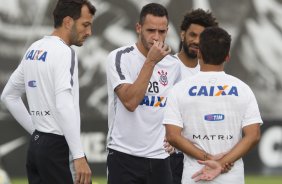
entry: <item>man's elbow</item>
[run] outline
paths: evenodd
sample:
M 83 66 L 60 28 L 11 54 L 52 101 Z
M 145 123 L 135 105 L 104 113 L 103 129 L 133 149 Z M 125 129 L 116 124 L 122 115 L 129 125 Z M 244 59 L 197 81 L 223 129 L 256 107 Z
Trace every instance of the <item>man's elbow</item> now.
M 174 146 L 175 146 L 176 143 L 176 139 L 177 135 L 168 131 L 166 133 L 166 138 L 169 143 L 170 144 Z
M 126 109 L 131 112 L 134 112 L 138 106 L 138 104 L 136 105 L 135 103 L 128 101 L 129 102 L 124 102 L 123 104 Z
M 125 105 L 125 107 L 128 111 L 133 112 L 134 112 L 137 107 L 138 106 L 129 105 Z
M 257 135 L 256 133 L 256 137 L 255 135 L 253 139 L 254 145 L 257 145 L 260 140 L 261 136 L 261 134 L 259 132 Z
M 6 105 L 6 98 L 7 96 L 2 93 L 1 98 L 0 98 L 2 103 Z
M 249 139 L 250 141 L 251 147 L 252 147 L 256 146 L 259 142 L 261 137 L 261 135 L 258 131 L 257 133 L 250 135 Z
M 0 99 L 2 103 L 3 102 L 4 104 L 4 97 L 1 95 Z

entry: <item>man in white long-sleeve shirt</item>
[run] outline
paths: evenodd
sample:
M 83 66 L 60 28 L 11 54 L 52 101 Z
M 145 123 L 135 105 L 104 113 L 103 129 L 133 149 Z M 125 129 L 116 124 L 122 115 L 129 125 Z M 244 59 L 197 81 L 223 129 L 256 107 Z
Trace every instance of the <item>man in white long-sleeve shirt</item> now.
M 35 184 L 48 183 L 59 184 L 74 183 L 70 165 L 73 161 L 75 174 L 75 183 L 81 183 L 88 184 L 91 180 L 91 171 L 85 158 L 80 139 L 80 121 L 79 98 L 78 72 L 77 59 L 76 54 L 70 45 L 82 46 L 86 38 L 92 34 L 91 29 L 94 15 L 96 11 L 95 7 L 87 0 L 59 0 L 53 13 L 54 17 L 54 31 L 50 36 L 46 36 L 32 44 L 27 50 L 18 67 L 13 73 L 5 87 L 2 94 L 1 99 L 15 118 L 32 136 L 29 145 L 26 165 L 29 183 Z M 21 98 L 22 93 L 26 93 L 29 109 L 29 113 Z

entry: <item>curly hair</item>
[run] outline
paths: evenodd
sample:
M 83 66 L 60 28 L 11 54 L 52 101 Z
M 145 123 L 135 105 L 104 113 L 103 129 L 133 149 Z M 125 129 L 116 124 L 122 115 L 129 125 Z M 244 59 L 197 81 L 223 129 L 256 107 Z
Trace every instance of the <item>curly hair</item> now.
M 185 31 L 189 28 L 191 24 L 197 24 L 202 26 L 206 28 L 207 27 L 211 27 L 218 26 L 218 23 L 216 19 L 213 15 L 209 10 L 205 11 L 205 10 L 198 8 L 200 9 L 196 9 L 192 10 L 184 15 L 184 18 L 182 22 L 180 27 L 181 31 Z

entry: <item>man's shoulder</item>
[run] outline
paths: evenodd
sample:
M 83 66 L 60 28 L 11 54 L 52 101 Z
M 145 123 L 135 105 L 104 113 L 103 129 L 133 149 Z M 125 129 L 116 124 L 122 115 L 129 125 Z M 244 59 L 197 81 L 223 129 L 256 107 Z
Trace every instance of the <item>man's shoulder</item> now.
M 129 53 L 135 50 L 134 45 L 125 45 L 127 46 L 123 46 L 111 51 L 109 55 L 115 54 L 114 55 L 118 54 L 122 55 L 121 54 Z
M 189 83 L 190 79 L 186 78 L 178 82 L 173 86 L 174 90 L 179 91 L 184 91 L 182 89 L 186 88 L 189 86 L 186 84 L 191 84 Z
M 162 59 L 167 60 L 168 60 L 172 62 L 176 62 L 179 63 L 179 61 L 177 57 L 177 56 L 170 54 L 167 55 L 167 56 Z
M 175 67 L 179 69 L 180 71 L 181 66 L 179 61 L 176 56 L 172 55 L 168 54 L 170 55 L 165 56 L 158 64 L 160 65 L 164 65 L 170 68 L 175 68 Z
M 243 81 L 237 77 L 234 76 L 229 74 L 226 74 L 227 77 L 228 75 L 229 80 L 235 82 L 233 83 L 237 83 L 239 85 L 246 86 L 244 87 L 248 87 L 250 86 Z
M 33 43 L 29 48 L 30 49 L 42 49 L 50 51 L 52 51 L 52 53 L 60 53 L 58 54 L 68 53 L 68 55 L 71 51 L 71 50 L 75 51 L 72 48 L 67 45 L 61 40 L 58 38 L 54 38 L 51 36 L 44 36 L 44 37 L 34 42 Z

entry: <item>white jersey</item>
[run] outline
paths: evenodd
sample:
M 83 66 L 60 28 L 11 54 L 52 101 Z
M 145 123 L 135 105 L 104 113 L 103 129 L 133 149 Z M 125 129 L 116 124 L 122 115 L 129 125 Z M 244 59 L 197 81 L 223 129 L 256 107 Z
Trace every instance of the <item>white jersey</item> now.
M 196 67 L 192 68 L 186 66 L 181 60 L 178 56 L 178 53 L 175 54 L 175 55 L 179 61 L 180 62 L 181 70 L 181 76 L 182 80 L 188 77 L 190 77 L 196 74 L 200 71 L 200 67 L 199 62 Z M 176 149 L 176 153 L 179 153 L 180 151 Z
M 163 145 L 164 145 L 165 129 L 162 125 L 164 109 L 166 105 L 168 92 L 176 82 L 180 81 L 180 67 L 179 63 L 174 56 L 168 55 L 155 66 L 144 98 L 134 112 L 131 112 L 126 109 L 114 91 L 117 86 L 124 83 L 132 84 L 137 78 L 146 59 L 140 52 L 134 44 L 114 50 L 109 54 L 107 70 L 108 96 L 109 94 L 108 103 L 108 123 L 109 127 L 107 147 L 128 154 L 141 157 L 152 158 L 165 158 L 169 156 L 165 151 Z
M 80 121 L 79 98 L 78 72 L 77 59 L 74 51 L 59 38 L 55 36 L 45 36 L 45 37 L 37 41 L 31 45 L 25 54 L 18 68 L 11 77 L 10 80 L 16 86 L 21 86 L 25 88 L 28 101 L 29 110 L 35 129 L 42 132 L 51 133 L 60 135 L 64 135 L 62 131 L 55 119 L 55 110 L 56 104 L 55 95 L 62 91 L 69 89 L 71 90 L 75 103 L 77 123 L 77 127 L 80 131 Z
M 170 93 L 164 119 L 164 124 L 172 124 L 183 128 L 182 135 L 199 148 L 213 155 L 229 151 L 232 148 L 239 142 L 242 137 L 242 127 L 256 123 L 262 123 L 262 121 L 255 96 L 249 87 L 240 80 L 223 72 L 199 72 L 199 73 L 180 82 L 170 91 Z M 240 184 L 244 183 L 244 171 L 242 159 L 239 159 L 228 173 L 220 175 L 213 181 L 207 183 L 216 183 L 221 184 L 229 183 Z M 184 168 L 182 182 L 186 184 L 196 183 L 190 177 L 203 166 L 198 164 L 196 160 L 189 156 L 185 155 L 184 164 Z
M 177 58 L 181 64 L 181 73 L 182 79 L 185 79 L 186 78 L 194 75 L 200 71 L 200 67 L 199 62 L 196 67 L 192 68 L 188 67 L 179 59 L 178 54 L 175 54 L 175 58 L 176 56 Z

